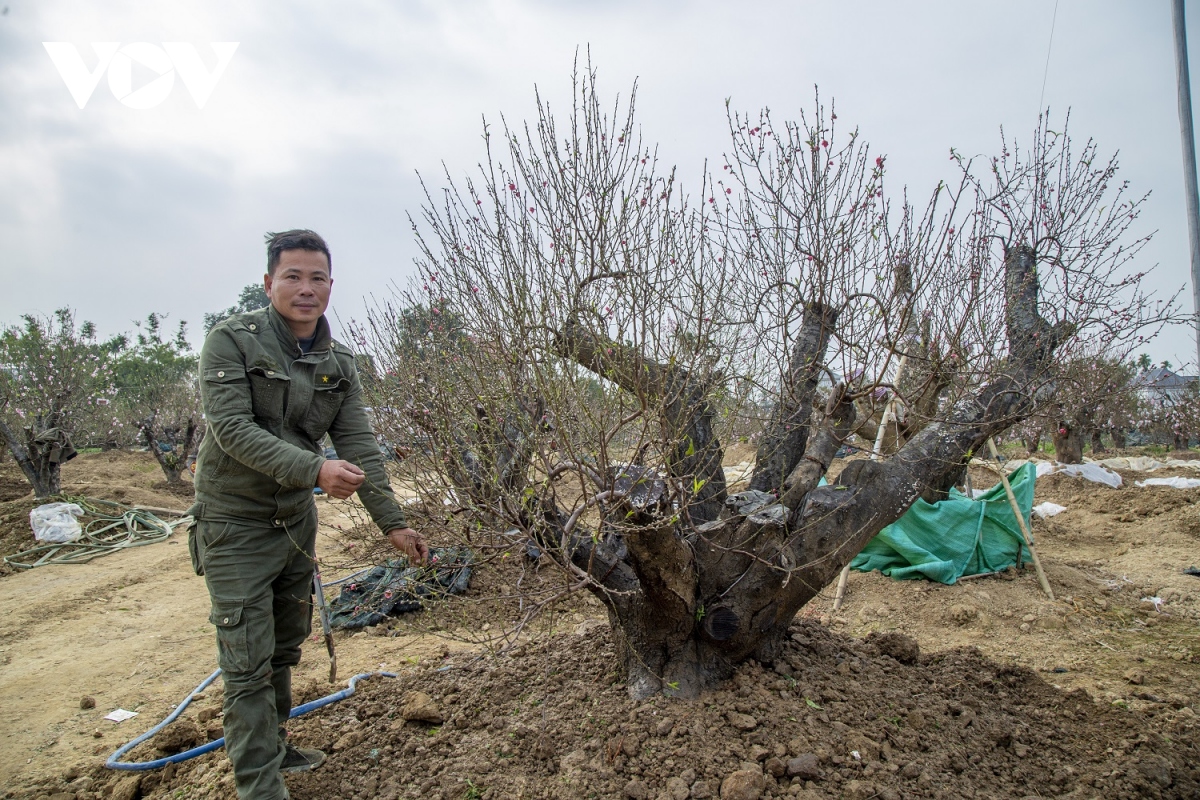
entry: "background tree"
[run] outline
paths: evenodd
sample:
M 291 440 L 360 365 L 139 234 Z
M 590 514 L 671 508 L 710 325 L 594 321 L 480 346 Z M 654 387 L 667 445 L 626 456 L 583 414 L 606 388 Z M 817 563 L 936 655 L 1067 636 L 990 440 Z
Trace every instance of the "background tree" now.
M 59 493 L 61 464 L 74 456 L 76 434 L 112 435 L 111 403 L 116 392 L 108 355 L 120 342 L 98 343 L 94 325 L 86 321 L 77 328 L 73 311 L 64 307 L 48 318 L 31 315 L 22 316 L 22 324 L 7 328 L 0 336 L 0 433 L 39 498 Z
M 424 447 L 428 442 L 426 414 L 416 414 L 411 406 L 395 404 L 396 398 L 408 391 L 401 386 L 402 381 L 419 386 L 431 379 L 431 372 L 447 375 L 444 368 L 462 355 L 471 346 L 463 331 L 462 321 L 450 310 L 445 311 L 436 303 L 397 307 L 391 303 L 378 306 L 370 316 L 368 329 L 365 333 L 357 323 L 351 323 L 351 334 L 360 348 L 369 347 L 369 341 L 387 341 L 394 352 L 383 370 L 370 353 L 358 353 L 365 398 L 372 408 L 377 430 L 386 429 L 385 439 L 395 455 L 405 457 L 415 448 Z M 397 372 L 395 364 L 397 358 L 405 364 L 404 372 Z
M 1190 446 L 1190 442 L 1200 434 L 1200 381 L 1193 380 L 1185 385 L 1173 400 L 1168 417 L 1172 441 L 1176 450 L 1187 450 Z
M 1137 389 L 1134 384 L 1135 366 L 1124 360 L 1099 356 L 1085 356 L 1066 363 L 1058 363 L 1054 379 L 1056 387 L 1054 401 L 1043 416 L 1047 431 L 1055 449 L 1055 459 L 1063 463 L 1082 463 L 1084 446 L 1090 442 L 1093 455 L 1104 453 L 1103 436 L 1109 434 L 1117 447 L 1124 447 L 1124 432 L 1132 428 L 1137 408 Z
M 206 335 L 217 323 L 234 314 L 255 310 L 268 306 L 270 302 L 262 283 L 252 283 L 244 286 L 241 291 L 236 304 L 222 311 L 204 314 L 204 330 Z
M 819 102 L 796 123 L 730 114 L 732 150 L 690 199 L 633 126 L 633 99 L 604 113 L 590 73 L 576 80 L 574 108 L 559 121 L 540 100 L 536 125 L 485 133 L 487 153 L 479 175 L 428 193 L 419 238 L 421 278 L 398 304 L 456 317 L 471 347 L 437 362 L 414 362 L 389 319 L 376 314 L 355 332 L 387 372 L 424 371 L 424 381 L 399 382 L 389 403 L 419 420 L 433 446 L 413 459 L 413 473 L 432 523 L 486 551 L 532 541 L 563 568 L 573 589 L 588 589 L 607 606 L 634 697 L 663 691 L 691 697 L 749 657 L 772 661 L 792 618 L 880 529 L 900 516 L 918 496 L 942 490 L 984 442 L 1034 412 L 1053 391 L 1054 365 L 1085 351 L 1120 352 L 1171 311 L 1151 303 L 1125 268 L 1145 240 L 1129 238 L 1142 200 L 1132 199 L 1090 142 L 1076 155 L 1067 136 L 1040 127 L 1026 152 L 1004 139 L 996 159 L 957 159 L 958 181 L 937 186 L 923 206 L 886 199 L 884 160 Z M 770 403 L 748 489 L 732 493 L 723 471 L 716 398 L 747 386 Z M 855 403 L 883 389 L 903 397 L 914 424 L 889 458 L 854 461 L 830 474 L 834 455 L 858 425 Z
M 1158 391 L 1145 393 L 1139 400 L 1137 430 L 1151 441 L 1181 450 L 1189 449 L 1191 439 L 1200 434 L 1200 381 L 1191 381 L 1172 392 Z
M 198 356 L 190 350 L 186 334 L 186 322 L 180 321 L 173 337 L 164 339 L 163 316 L 151 312 L 138 328 L 133 344 L 122 349 L 112 362 L 114 380 L 118 390 L 114 412 L 127 430 L 149 448 L 159 464 L 168 484 L 179 485 L 183 471 L 201 433 L 202 417 L 197 376 Z
M 1102 396 L 1097 417 L 1100 422 L 1097 430 L 1110 434 L 1114 448 L 1123 449 L 1127 446 L 1127 435 L 1135 429 L 1139 412 L 1140 399 L 1136 384 L 1138 370 L 1135 363 L 1127 361 L 1112 371 L 1106 393 Z
M 1049 424 L 1042 414 L 1034 414 L 1014 426 L 1007 433 L 1007 438 L 1020 442 L 1027 454 L 1031 457 L 1038 454 L 1041 450 L 1041 444 L 1049 429 Z

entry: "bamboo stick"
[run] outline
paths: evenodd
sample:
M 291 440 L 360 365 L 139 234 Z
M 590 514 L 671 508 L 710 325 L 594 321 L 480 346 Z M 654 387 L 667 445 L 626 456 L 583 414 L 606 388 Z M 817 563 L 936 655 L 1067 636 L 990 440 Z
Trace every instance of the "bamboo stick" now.
M 989 437 L 987 442 L 990 453 L 997 463 L 996 467 L 1010 504 L 1016 517 L 1019 529 L 1025 544 L 1030 553 L 1040 585 L 1051 601 L 1056 600 L 1044 571 L 1034 545 L 1032 533 L 1027 526 L 1023 515 L 1004 470 L 999 464 L 999 455 L 993 439 Z
M 840 573 L 835 593 L 833 608 L 834 612 L 840 610 L 845 597 L 850 569 L 849 562 Z

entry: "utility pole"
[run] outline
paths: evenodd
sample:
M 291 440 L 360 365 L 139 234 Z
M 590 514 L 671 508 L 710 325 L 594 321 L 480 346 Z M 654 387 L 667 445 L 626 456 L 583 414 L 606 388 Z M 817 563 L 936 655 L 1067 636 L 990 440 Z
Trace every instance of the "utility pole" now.
M 1175 53 L 1177 69 L 1178 108 L 1182 142 L 1190 250 L 1190 259 L 1196 330 L 1197 363 L 1200 367 L 1200 192 L 1197 185 L 1197 174 L 1185 23 L 1184 0 L 1173 0 L 1173 18 Z

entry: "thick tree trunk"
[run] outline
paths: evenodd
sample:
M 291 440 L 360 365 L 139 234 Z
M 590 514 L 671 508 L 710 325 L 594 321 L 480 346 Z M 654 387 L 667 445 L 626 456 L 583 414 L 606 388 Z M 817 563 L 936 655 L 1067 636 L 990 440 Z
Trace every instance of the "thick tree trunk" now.
M 59 493 L 61 484 L 60 467 L 62 463 L 73 458 L 76 454 L 65 433 L 60 429 L 47 423 L 47 418 L 39 415 L 35 419 L 32 427 L 23 430 L 25 442 L 21 442 L 20 435 L 0 419 L 0 433 L 6 440 L 8 449 L 20 466 L 24 475 L 31 485 L 37 498 L 46 498 Z
M 757 451 L 755 468 L 749 484 L 752 490 L 776 493 L 804 454 L 817 386 L 823 371 L 823 365 L 830 338 L 836 327 L 837 311 L 815 303 L 805 305 L 800 329 L 790 359 L 788 373 L 783 381 L 781 395 Z
M 615 343 L 573 331 L 560 337 L 559 352 L 633 391 L 680 398 L 664 410 L 664 425 L 690 444 L 686 456 L 669 455 L 666 481 L 645 470 L 609 477 L 605 522 L 597 533 L 580 530 L 577 513 L 567 520 L 558 509 L 544 504 L 522 522 L 545 542 L 567 542 L 562 552 L 576 574 L 590 578 L 589 588 L 608 607 L 616 638 L 623 648 L 629 692 L 639 699 L 661 692 L 690 698 L 723 679 L 745 659 L 773 660 L 797 611 L 823 589 L 878 531 L 902 515 L 920 495 L 939 489 L 959 474 L 971 453 L 1027 415 L 1033 407 L 1032 388 L 1044 383 L 1046 365 L 1068 328 L 1051 326 L 1038 315 L 1036 266 L 1032 248 L 1017 247 L 1005 254 L 1009 369 L 916 434 L 887 461 L 853 460 L 827 486 L 819 486 L 839 447 L 854 430 L 855 410 L 841 386 L 832 391 L 821 421 L 798 435 L 794 424 L 811 418 L 810 361 L 823 358 L 821 343 L 837 316 L 831 312 L 810 313 L 806 346 L 795 348 L 784 397 L 760 455 L 768 464 L 755 473 L 761 487 L 725 497 L 717 442 L 710 434 L 711 412 L 689 375 L 646 360 Z M 719 482 L 721 493 L 673 501 L 669 483 L 686 477 L 705 485 Z
M 1027 450 L 1028 456 L 1033 456 L 1039 452 L 1041 440 L 1041 434 L 1037 433 L 1024 439 L 1024 444 Z
M 1114 448 L 1121 450 L 1125 449 L 1127 445 L 1126 431 L 1115 427 L 1111 432 Z
M 968 467 L 967 461 L 963 461 L 958 468 L 948 471 L 938 480 L 931 482 L 930 486 L 922 493 L 921 498 L 930 503 L 936 503 L 948 499 L 950 489 L 963 484 Z
M 1102 436 L 1102 431 L 1099 429 L 1093 429 L 1090 436 L 1091 448 L 1093 455 L 1099 454 L 1107 452 L 1103 445 Z
M 1061 422 L 1052 434 L 1052 441 L 1055 451 L 1056 460 L 1065 464 L 1078 464 L 1083 462 L 1083 438 L 1080 430 L 1067 422 Z
M 168 485 L 182 485 L 182 471 L 187 468 L 187 463 L 194 441 L 197 425 L 194 417 L 188 420 L 183 442 L 178 445 L 170 445 L 170 450 L 164 450 L 155 431 L 154 418 L 147 420 L 141 424 L 142 433 L 147 445 L 163 472 Z

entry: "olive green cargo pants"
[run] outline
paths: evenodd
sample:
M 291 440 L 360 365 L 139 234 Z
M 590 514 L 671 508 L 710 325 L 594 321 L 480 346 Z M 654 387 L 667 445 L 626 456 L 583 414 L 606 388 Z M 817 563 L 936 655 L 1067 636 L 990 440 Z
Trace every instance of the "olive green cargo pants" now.
M 205 577 L 211 600 L 210 622 L 217 627 L 218 663 L 223 671 L 225 747 L 233 767 L 238 796 L 243 800 L 279 800 L 288 796 L 279 770 L 284 754 L 282 730 L 292 707 L 291 667 L 299 663 L 302 643 L 311 631 L 311 599 L 317 519 L 315 505 L 297 524 L 273 526 L 250 522 L 199 522 L 193 532 L 193 563 Z

